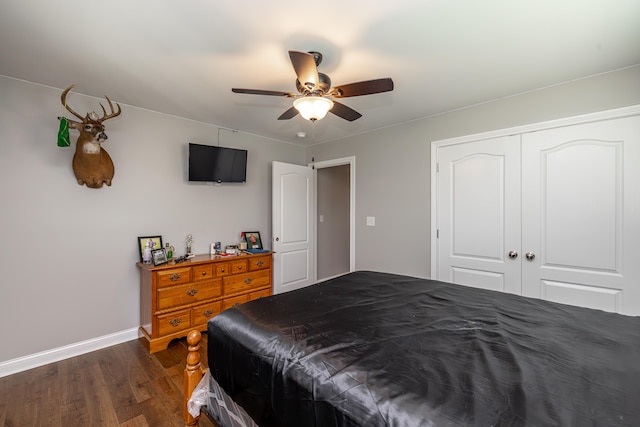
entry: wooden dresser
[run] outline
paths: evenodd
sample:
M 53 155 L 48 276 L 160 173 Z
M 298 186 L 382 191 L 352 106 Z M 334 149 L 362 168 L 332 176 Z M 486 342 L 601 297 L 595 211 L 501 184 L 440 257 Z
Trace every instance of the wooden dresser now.
M 141 324 L 140 329 L 141 339 L 151 354 L 164 349 L 172 339 L 184 337 L 190 329 L 206 330 L 206 324 L 209 319 L 224 310 L 236 304 L 271 295 L 272 291 L 272 253 L 268 254 L 228 256 L 198 255 L 182 263 L 172 263 L 156 266 L 138 263 L 140 274 L 140 292 Z

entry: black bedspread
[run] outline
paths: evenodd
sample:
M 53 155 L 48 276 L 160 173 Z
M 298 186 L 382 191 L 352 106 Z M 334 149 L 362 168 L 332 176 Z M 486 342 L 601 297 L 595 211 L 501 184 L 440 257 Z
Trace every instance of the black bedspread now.
M 252 403 L 246 408 L 260 423 L 281 426 L 557 426 L 640 426 L 640 317 L 631 317 L 422 279 L 372 272 L 357 272 L 300 290 L 247 303 L 218 315 L 209 324 L 209 361 L 213 376 L 232 396 Z

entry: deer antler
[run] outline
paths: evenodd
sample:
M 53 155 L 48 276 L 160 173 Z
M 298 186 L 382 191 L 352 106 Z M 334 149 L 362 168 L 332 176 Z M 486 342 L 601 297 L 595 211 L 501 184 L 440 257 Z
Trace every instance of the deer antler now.
M 73 89 L 75 86 L 73 83 L 72 85 L 65 89 L 62 94 L 61 97 L 61 101 L 64 107 L 71 113 L 79 119 L 83 121 L 86 119 L 82 116 L 76 112 L 70 107 L 67 105 L 66 101 L 66 97 L 69 91 Z
M 111 113 L 107 114 L 105 107 L 100 103 L 102 109 L 104 114 L 102 118 L 94 120 L 101 123 L 106 120 L 111 118 L 116 117 L 121 114 L 121 109 L 120 105 L 116 103 L 117 111 L 114 110 L 113 104 L 109 97 L 105 96 L 106 99 L 110 108 Z M 62 92 L 61 99 L 62 103 L 65 108 L 76 117 L 84 122 L 86 118 L 75 112 L 72 108 L 67 105 L 66 101 L 66 97 L 69 92 L 75 87 L 75 85 L 71 85 Z M 92 121 L 94 119 L 92 116 Z
M 102 108 L 104 115 L 101 119 L 97 121 L 102 122 L 106 120 L 117 116 L 121 114 L 121 110 L 120 105 L 116 103 L 117 108 L 118 106 L 118 110 L 116 113 L 114 110 L 112 103 L 109 98 L 105 94 L 105 97 L 107 101 L 111 111 L 111 114 L 107 114 L 107 113 L 103 105 L 100 102 L 100 105 Z

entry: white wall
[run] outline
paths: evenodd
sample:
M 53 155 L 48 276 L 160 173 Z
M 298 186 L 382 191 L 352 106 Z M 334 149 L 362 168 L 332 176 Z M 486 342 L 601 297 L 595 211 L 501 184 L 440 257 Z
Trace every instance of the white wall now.
M 622 70 L 535 91 L 373 132 L 315 146 L 308 151 L 308 160 L 314 157 L 316 162 L 355 155 L 357 160 L 356 179 L 356 270 L 369 269 L 425 277 L 430 277 L 430 143 L 437 140 L 534 123 L 605 110 L 640 104 L 640 66 Z M 375 216 L 376 227 L 366 227 L 366 216 Z
M 104 145 L 115 163 L 115 176 L 111 187 L 92 189 L 77 184 L 71 167 L 73 148 L 58 148 L 56 142 L 61 90 L 0 76 L 0 273 L 0 362 L 139 327 L 139 287 L 137 266 L 136 237 L 147 235 L 160 235 L 175 246 L 179 255 L 183 253 L 186 233 L 193 233 L 195 253 L 207 253 L 211 242 L 220 241 L 224 244 L 235 242 L 242 230 L 261 230 L 265 236 L 271 236 L 271 160 L 304 164 L 305 152 L 303 148 L 251 135 L 220 130 L 220 145 L 248 149 L 247 184 L 191 184 L 186 181 L 187 142 L 218 144 L 218 129 L 212 126 L 124 105 L 122 116 L 105 122 L 108 140 Z M 68 96 L 68 103 L 79 113 L 98 110 L 101 100 L 73 93 Z M 78 132 L 71 130 L 73 143 Z

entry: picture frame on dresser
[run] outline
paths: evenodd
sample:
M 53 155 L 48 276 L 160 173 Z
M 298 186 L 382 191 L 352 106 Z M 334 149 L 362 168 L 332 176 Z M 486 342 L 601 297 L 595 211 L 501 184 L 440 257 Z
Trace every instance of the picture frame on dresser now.
M 143 263 L 144 250 L 147 244 L 147 242 L 151 242 L 151 247 L 149 248 L 153 251 L 164 247 L 162 240 L 162 236 L 158 235 L 154 236 L 139 236 L 137 239 L 138 245 L 139 261 Z
M 159 249 L 157 249 L 152 251 L 152 261 L 154 266 L 156 266 L 168 263 L 168 259 L 167 257 L 166 250 L 163 248 Z
M 243 232 L 245 239 L 247 243 L 247 248 L 250 249 L 263 249 L 262 241 L 260 236 L 260 232 L 255 231 L 245 232 L 247 231 Z

